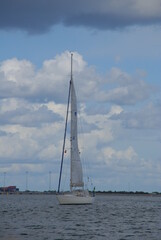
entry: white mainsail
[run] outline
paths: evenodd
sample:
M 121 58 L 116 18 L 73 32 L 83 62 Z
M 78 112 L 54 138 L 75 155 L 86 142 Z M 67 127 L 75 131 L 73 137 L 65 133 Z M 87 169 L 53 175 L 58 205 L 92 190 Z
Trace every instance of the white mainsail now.
M 75 90 L 74 86 L 73 79 L 71 79 L 71 180 L 70 187 L 82 187 L 84 186 L 83 179 L 82 166 L 81 162 L 80 157 L 78 146 L 77 129 L 77 102 Z

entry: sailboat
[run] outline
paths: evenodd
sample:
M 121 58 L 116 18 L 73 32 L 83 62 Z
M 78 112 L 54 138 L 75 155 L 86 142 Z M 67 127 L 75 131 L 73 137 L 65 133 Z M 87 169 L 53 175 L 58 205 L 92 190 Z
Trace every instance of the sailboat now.
M 61 162 L 59 179 L 57 197 L 59 204 L 63 205 L 86 204 L 92 204 L 94 200 L 94 196 L 90 195 L 89 191 L 84 189 L 83 172 L 78 145 L 77 124 L 77 100 L 74 86 L 72 69 L 73 55 L 71 52 L 71 77 L 69 87 L 68 101 L 65 125 L 64 138 L 63 145 Z M 71 143 L 70 150 L 70 191 L 68 192 L 60 192 L 61 179 L 62 173 L 63 164 L 65 148 L 66 135 L 68 119 L 69 107 L 70 105 L 71 111 L 71 116 L 70 137 L 70 145 Z

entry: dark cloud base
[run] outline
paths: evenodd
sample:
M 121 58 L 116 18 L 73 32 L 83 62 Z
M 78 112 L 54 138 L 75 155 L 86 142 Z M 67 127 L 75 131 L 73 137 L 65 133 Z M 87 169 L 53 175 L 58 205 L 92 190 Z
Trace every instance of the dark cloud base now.
M 31 34 L 38 34 L 46 32 L 53 26 L 59 23 L 61 23 L 67 26 L 79 26 L 90 27 L 96 29 L 120 29 L 129 26 L 140 25 L 161 24 L 161 11 L 158 11 L 160 5 L 157 0 L 139 5 L 137 0 L 132 0 L 129 5 L 129 1 L 125 0 L 120 1 L 112 0 L 100 0 L 102 1 L 94 0 L 58 0 L 11 0 L 0 0 L 0 29 L 6 30 L 13 29 L 18 29 L 26 31 Z M 152 4 L 153 6 L 153 12 L 149 15 L 149 10 Z

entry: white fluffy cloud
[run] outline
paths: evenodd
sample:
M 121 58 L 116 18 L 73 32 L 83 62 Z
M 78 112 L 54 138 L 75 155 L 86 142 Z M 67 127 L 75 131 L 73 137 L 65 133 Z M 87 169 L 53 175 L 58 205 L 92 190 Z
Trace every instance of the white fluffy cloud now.
M 70 74 L 70 52 L 66 51 L 60 55 L 58 55 L 53 59 L 44 61 L 42 68 L 38 70 L 35 69 L 31 62 L 24 60 L 13 59 L 2 62 L 0 66 L 0 81 L 1 85 L 0 94 L 2 99 L 11 98 L 21 98 L 33 102 L 48 102 L 52 100 L 56 102 L 65 102 L 67 98 L 67 93 Z M 123 104 L 129 105 L 147 99 L 155 90 L 143 80 L 135 78 L 117 68 L 113 68 L 107 76 L 103 77 L 100 76 L 93 67 L 88 66 L 86 62 L 83 60 L 82 56 L 75 52 L 74 55 L 74 72 L 75 84 L 79 91 L 78 90 L 79 99 L 86 101 L 90 99 L 103 102 L 107 101 L 115 103 L 120 105 Z
M 160 122 L 161 116 L 161 106 L 160 102 L 148 102 L 148 104 L 147 104 L 138 110 L 132 111 L 133 112 L 127 111 L 122 111 L 120 114 L 112 116 L 112 119 L 119 119 L 121 120 L 123 125 L 125 128 L 138 129 L 159 129 L 160 131 L 161 125 L 161 120 Z
M 29 61 L 23 60 L 19 60 L 15 58 L 2 62 L 0 68 L 0 74 L 1 78 L 0 79 L 2 87 L 0 93 L 3 98 L 9 98 L 13 97 L 18 98 L 26 98 L 31 101 L 35 100 L 36 101 L 46 101 L 47 98 L 56 99 L 56 96 L 58 96 L 57 92 L 63 96 L 63 86 L 65 83 L 65 78 L 66 80 L 69 73 L 70 66 L 69 55 L 69 51 L 60 56 L 56 56 L 56 58 L 52 60 L 45 61 L 41 69 L 35 70 L 33 65 Z M 62 62 L 59 62 L 61 58 Z M 67 69 L 66 64 L 69 68 Z
M 107 147 L 102 149 L 103 160 L 104 158 L 106 163 L 108 168 L 109 168 L 113 171 L 121 172 L 122 171 L 124 172 L 133 171 L 135 172 L 138 168 L 142 167 L 143 163 L 143 161 L 138 159 L 138 156 L 132 146 L 130 146 L 126 149 L 121 150 L 117 150 L 111 147 Z
M 125 105 L 132 105 L 137 103 L 138 102 L 143 101 L 147 99 L 151 96 L 151 94 L 155 92 L 156 89 L 148 84 L 142 79 L 131 76 L 125 72 L 121 71 L 121 70 L 116 68 L 112 68 L 110 73 L 107 76 L 107 91 L 103 90 L 101 95 L 99 93 L 99 97 L 101 101 L 109 101 L 116 104 Z

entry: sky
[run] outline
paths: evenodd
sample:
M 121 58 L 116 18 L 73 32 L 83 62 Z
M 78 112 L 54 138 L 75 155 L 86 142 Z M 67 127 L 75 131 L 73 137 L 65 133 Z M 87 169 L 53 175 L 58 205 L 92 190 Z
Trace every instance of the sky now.
M 87 187 L 91 189 L 95 186 L 96 190 L 161 192 L 161 74 L 161 0 L 99 0 L 58 0 L 0 0 L 0 7 L 0 159 L 0 186 L 16 185 L 21 190 L 57 190 L 64 131 L 66 108 L 70 75 L 70 56 L 73 51 L 73 74 L 78 102 L 78 118 L 79 146 L 84 172 L 84 178 Z M 63 190 L 67 189 L 69 184 L 69 140 L 67 140 L 61 188 Z

